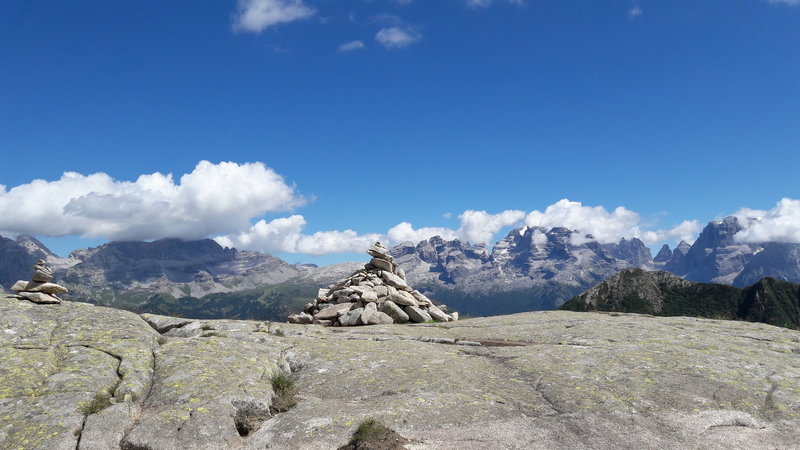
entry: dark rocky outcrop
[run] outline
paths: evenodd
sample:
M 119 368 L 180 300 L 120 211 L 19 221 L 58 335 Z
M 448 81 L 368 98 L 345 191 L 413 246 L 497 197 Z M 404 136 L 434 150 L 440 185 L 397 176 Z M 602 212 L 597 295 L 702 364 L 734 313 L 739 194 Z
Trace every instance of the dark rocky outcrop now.
M 753 285 L 743 289 L 726 285 L 691 282 L 664 271 L 646 271 L 638 269 L 628 269 L 621 272 L 568 301 L 560 308 L 573 311 L 602 311 L 636 313 L 670 316 L 687 316 L 754 321 L 800 330 L 800 285 L 765 277 Z

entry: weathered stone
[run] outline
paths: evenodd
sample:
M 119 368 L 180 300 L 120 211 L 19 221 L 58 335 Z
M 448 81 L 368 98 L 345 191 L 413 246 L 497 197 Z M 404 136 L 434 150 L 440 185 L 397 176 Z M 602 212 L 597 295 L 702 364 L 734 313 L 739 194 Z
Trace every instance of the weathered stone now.
M 135 419 L 140 413 L 137 406 L 129 402 L 125 402 L 112 405 L 96 413 L 87 416 L 80 437 L 78 450 L 102 450 L 119 448 L 120 444 L 126 433 L 134 427 Z
M 379 285 L 374 287 L 374 291 L 378 297 L 384 297 L 388 296 L 389 291 L 387 287 Z
M 68 292 L 68 288 L 55 283 L 47 282 L 29 281 L 24 287 L 21 291 L 34 292 L 42 292 L 50 294 L 63 294 Z
M 450 317 L 451 317 L 453 321 L 458 321 L 459 319 L 459 314 L 457 311 L 453 311 L 455 312 L 450 313 Z
M 417 302 L 414 299 L 407 295 L 402 295 L 406 293 L 402 291 L 389 294 L 387 299 L 399 305 L 408 306 L 417 306 Z
M 447 322 L 451 320 L 450 317 L 435 306 L 430 305 L 427 310 L 428 313 L 434 320 L 442 322 Z
M 380 311 L 376 311 L 369 319 L 364 325 L 373 325 L 390 324 L 394 323 L 393 319 L 388 315 Z
M 190 338 L 200 336 L 203 332 L 202 326 L 203 326 L 202 322 L 198 321 L 194 321 L 180 327 L 173 328 L 163 334 L 163 335 L 173 337 Z M 306 313 L 301 313 L 297 316 L 304 314 Z
M 404 270 L 398 265 L 397 265 L 394 270 L 394 274 L 401 278 L 401 279 L 406 280 L 406 275 Z
M 326 299 L 328 298 L 329 290 L 328 288 L 323 288 L 318 290 L 317 298 L 320 299 Z
M 338 319 L 338 323 L 342 326 L 355 326 L 360 324 L 360 317 L 365 308 L 355 308 L 342 315 Z
M 381 271 L 381 276 L 386 283 L 396 288 L 401 288 L 407 286 L 406 282 L 401 278 L 388 271 Z
M 668 317 L 550 311 L 471 319 L 446 326 L 378 326 L 352 330 L 330 330 L 308 325 L 282 324 L 283 336 L 257 331 L 259 322 L 233 321 L 202 321 L 231 335 L 169 340 L 159 345 L 157 332 L 133 313 L 65 301 L 59 308 L 45 308 L 26 302 L 0 301 L 0 448 L 81 449 L 279 448 L 332 449 L 345 445 L 359 422 L 373 416 L 415 443 L 408 448 L 579 448 L 795 448 L 800 439 L 799 333 L 795 330 L 745 322 Z M 303 367 L 295 382 L 300 400 L 289 413 L 269 415 L 272 376 Z M 83 413 L 98 391 L 114 391 L 113 405 L 92 414 Z
M 13 291 L 17 292 L 25 290 L 25 288 L 28 284 L 29 282 L 22 280 L 18 280 L 15 284 L 11 286 L 10 290 Z
M 288 317 L 289 323 L 300 324 L 312 324 L 314 319 L 312 315 L 302 312 L 298 314 L 293 314 Z
M 320 320 L 315 318 L 313 322 L 313 324 L 315 324 L 324 326 L 329 327 L 327 326 L 332 326 L 334 322 L 334 320 Z
M 409 321 L 409 317 L 398 305 L 391 301 L 387 300 L 381 304 L 379 310 L 384 313 L 388 315 L 393 319 L 394 323 L 405 323 Z
M 38 304 L 59 304 L 62 302 L 61 299 L 54 295 L 40 292 L 19 292 L 18 295 L 25 299 Z
M 373 257 L 370 263 L 375 267 L 384 270 L 389 271 L 393 271 L 396 266 L 395 264 L 387 260 Z
M 430 299 L 429 299 L 423 294 L 416 290 L 412 290 L 411 294 L 414 298 L 420 305 L 429 306 L 433 304 Z
M 426 312 L 420 308 L 413 306 L 404 306 L 404 311 L 409 317 L 410 321 L 417 323 L 422 323 L 427 322 L 433 320 L 431 316 Z
M 146 321 L 153 329 L 163 334 L 172 329 L 182 327 L 193 322 L 193 320 L 181 318 L 151 314 L 141 314 L 140 317 Z
M 52 279 L 52 270 L 46 265 L 44 260 L 38 260 L 37 264 L 33 267 L 34 271 L 31 279 L 34 281 L 45 282 L 50 282 Z
M 333 304 L 322 309 L 314 317 L 318 320 L 334 320 L 349 310 L 354 305 L 350 301 L 345 303 Z
M 371 321 L 373 316 L 377 313 L 377 305 L 374 303 L 367 303 L 360 317 L 360 322 L 365 325 L 369 325 Z
M 367 253 L 374 257 L 387 259 L 391 260 L 392 258 L 387 247 L 379 242 L 375 242 L 367 251 Z
M 361 297 L 362 300 L 366 302 L 376 302 L 378 301 L 378 297 L 377 293 L 371 290 L 364 292 Z

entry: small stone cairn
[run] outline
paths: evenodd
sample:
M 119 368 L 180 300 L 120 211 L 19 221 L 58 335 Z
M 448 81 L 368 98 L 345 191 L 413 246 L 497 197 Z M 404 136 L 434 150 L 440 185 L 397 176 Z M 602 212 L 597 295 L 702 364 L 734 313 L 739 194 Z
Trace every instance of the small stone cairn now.
M 19 280 L 11 288 L 11 290 L 17 292 L 17 296 L 35 303 L 42 304 L 59 304 L 63 301 L 56 295 L 68 292 L 67 288 L 52 282 L 52 270 L 46 265 L 44 260 L 38 260 L 37 264 L 32 268 L 34 269 L 31 281 Z
M 290 315 L 288 319 L 290 323 L 308 324 L 313 323 L 328 326 L 352 326 L 414 322 L 421 323 L 433 320 L 441 322 L 454 321 L 458 319 L 458 313 L 447 314 L 445 305 L 437 307 L 424 295 L 407 284 L 404 271 L 395 263 L 386 246 L 377 241 L 366 252 L 373 258 L 364 267 L 340 282 L 320 290 L 314 302 L 306 305 L 304 312 Z

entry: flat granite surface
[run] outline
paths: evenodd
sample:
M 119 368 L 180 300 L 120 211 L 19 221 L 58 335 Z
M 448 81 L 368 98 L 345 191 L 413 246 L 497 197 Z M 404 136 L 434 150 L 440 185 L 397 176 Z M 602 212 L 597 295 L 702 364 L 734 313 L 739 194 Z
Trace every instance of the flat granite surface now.
M 599 448 L 676 449 L 691 448 L 800 448 L 800 332 L 762 324 L 677 317 L 664 318 L 612 313 L 535 312 L 434 324 L 333 328 L 252 321 L 182 319 L 134 313 L 79 303 L 37 305 L 0 294 L 0 449 L 181 449 L 185 448 L 334 449 L 345 444 L 361 421 L 377 419 L 410 441 L 408 449 Z M 270 413 L 274 395 L 271 380 L 279 374 L 295 378 L 297 405 L 283 413 Z

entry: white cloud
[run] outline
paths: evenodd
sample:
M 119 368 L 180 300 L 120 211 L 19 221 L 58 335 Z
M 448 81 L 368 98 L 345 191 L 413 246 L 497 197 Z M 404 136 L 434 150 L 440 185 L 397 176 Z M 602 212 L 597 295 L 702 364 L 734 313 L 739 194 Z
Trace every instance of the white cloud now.
M 746 228 L 735 235 L 735 239 L 740 242 L 748 242 L 752 243 L 774 241 L 792 243 L 800 243 L 800 200 L 784 198 L 779 201 L 775 207 L 769 210 L 754 210 L 745 208 L 734 214 L 739 220 L 740 224 Z
M 628 12 L 628 18 L 632 20 L 637 18 L 641 16 L 643 13 L 642 9 L 637 5 L 637 6 L 632 7 Z
M 519 224 L 525 217 L 525 212 L 518 210 L 507 210 L 497 214 L 490 214 L 485 211 L 479 211 L 467 210 L 459 216 L 462 224 L 458 232 L 461 239 L 474 243 L 491 243 L 496 233 L 505 227 Z
M 544 212 L 536 210 L 529 213 L 525 219 L 526 225 L 540 227 L 548 230 L 554 227 L 563 227 L 578 231 L 571 236 L 572 245 L 579 245 L 589 241 L 585 236 L 589 234 L 600 243 L 615 243 L 624 238 L 638 238 L 647 244 L 652 244 L 667 240 L 685 240 L 691 243 L 701 228 L 700 223 L 696 220 L 685 221 L 670 229 L 652 230 L 642 230 L 640 214 L 621 206 L 610 212 L 601 206 L 585 206 L 578 202 L 563 199 L 547 207 Z
M 529 213 L 525 219 L 526 226 L 536 226 L 548 229 L 555 227 L 564 227 L 579 231 L 583 234 L 590 234 L 598 241 L 602 243 L 616 242 L 622 237 L 635 237 L 640 235 L 638 224 L 640 220 L 640 215 L 621 206 L 609 213 L 603 206 L 594 207 L 584 206 L 579 202 L 574 202 L 567 199 L 563 199 L 547 207 L 544 212 L 536 210 Z
M 412 28 L 395 26 L 393 27 L 387 27 L 383 28 L 376 33 L 375 37 L 375 41 L 387 48 L 391 49 L 407 47 L 422 40 L 422 36 L 419 32 Z
M 239 0 L 237 10 L 234 14 L 233 21 L 233 29 L 237 31 L 252 32 L 259 33 L 271 26 L 308 18 L 316 14 L 316 10 L 304 4 L 303 0 Z
M 339 45 L 339 52 L 348 52 L 361 49 L 365 47 L 363 42 L 359 40 L 356 40 L 349 42 Z
M 0 231 L 11 233 L 27 233 L 44 236 L 80 235 L 86 237 L 120 240 L 138 240 L 174 237 L 189 239 L 203 238 L 210 235 L 237 231 L 249 226 L 251 218 L 271 212 L 286 211 L 305 203 L 305 199 L 278 174 L 261 163 L 240 164 L 229 162 L 214 164 L 201 160 L 191 173 L 181 176 L 179 183 L 175 183 L 171 174 L 155 173 L 141 176 L 134 182 L 115 180 L 105 173 L 86 175 L 68 171 L 57 181 L 35 180 L 27 184 L 0 190 Z
M 317 232 L 310 235 L 301 233 L 307 222 L 302 215 L 293 215 L 285 218 L 280 218 L 267 222 L 262 219 L 247 230 L 239 233 L 214 238 L 220 245 L 242 249 L 258 250 L 266 252 L 303 253 L 313 255 L 318 255 L 355 252 L 363 252 L 375 241 L 384 239 L 383 235 L 375 234 L 358 235 L 355 231 L 350 230 L 340 231 L 327 231 Z
M 414 229 L 412 224 L 408 222 L 403 222 L 389 229 L 387 235 L 388 241 L 393 245 L 406 241 L 410 241 L 416 243 L 434 236 L 440 236 L 446 240 L 458 239 L 458 235 L 456 231 L 448 228 L 438 227 L 427 227 Z

